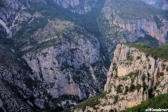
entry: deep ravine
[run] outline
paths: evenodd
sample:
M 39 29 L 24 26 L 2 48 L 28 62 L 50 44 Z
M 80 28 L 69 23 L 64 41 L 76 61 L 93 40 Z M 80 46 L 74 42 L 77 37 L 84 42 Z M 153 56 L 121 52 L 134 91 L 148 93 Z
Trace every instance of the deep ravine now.
M 167 0 L 161 0 L 158 6 L 156 0 L 145 0 L 145 3 L 140 0 L 68 0 L 0 0 L 0 81 L 2 89 L 0 91 L 0 110 L 12 112 L 16 111 L 31 112 L 42 111 L 46 112 L 51 111 L 59 111 L 68 110 L 83 101 L 93 96 L 97 96 L 103 92 L 104 97 L 104 86 L 106 87 L 105 91 L 112 89 L 109 85 L 115 82 L 119 85 L 120 81 L 111 75 L 109 71 L 116 72 L 111 67 L 116 60 L 114 50 L 120 48 L 116 48 L 117 44 L 130 42 L 143 43 L 154 46 L 159 46 L 167 43 L 168 39 L 168 29 Z M 127 75 L 131 72 L 122 66 L 120 71 L 124 71 L 127 73 L 118 73 L 121 75 Z M 125 105 L 121 108 L 120 108 L 120 103 L 118 103 L 112 108 L 121 109 L 129 107 Z M 109 100 L 102 100 L 102 105 L 106 105 L 108 109 L 112 109 L 105 103 Z M 133 49 L 120 44 L 122 49 Z M 144 100 L 141 99 L 136 101 L 132 104 L 137 104 Z M 147 97 L 146 93 L 143 95 L 139 95 L 139 97 Z M 114 97 L 115 92 L 111 92 L 110 95 Z M 161 62 L 159 60 L 155 60 L 157 64 Z M 151 88 L 156 86 L 151 84 Z M 126 57 L 124 61 L 128 61 Z

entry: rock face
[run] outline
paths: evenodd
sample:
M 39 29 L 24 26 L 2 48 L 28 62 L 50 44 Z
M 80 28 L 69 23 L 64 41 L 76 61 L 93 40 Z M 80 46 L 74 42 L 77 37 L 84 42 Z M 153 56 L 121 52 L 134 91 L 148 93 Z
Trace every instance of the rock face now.
M 1 3 L 0 8 L 0 16 L 1 14 L 0 21 L 0 26 L 1 32 L 0 34 L 1 38 L 13 38 L 13 37 L 17 31 L 21 29 L 23 27 L 20 25 L 24 22 L 28 22 L 32 19 L 36 17 L 36 15 L 31 15 L 30 12 L 28 14 L 28 9 L 30 9 L 30 2 L 31 0 L 22 1 L 16 0 L 1 0 L 0 3 Z
M 105 77 L 106 72 L 106 68 L 102 65 L 102 60 L 100 54 L 100 46 L 98 40 L 94 37 L 83 31 L 79 27 L 78 30 L 74 28 L 73 28 L 70 30 L 66 31 L 62 33 L 61 32 L 58 38 L 58 35 L 49 38 L 53 38 L 54 39 L 45 38 L 43 38 L 47 40 L 42 40 L 42 42 L 39 42 L 39 46 L 42 46 L 44 44 L 49 45 L 45 47 L 46 48 L 38 47 L 41 49 L 36 49 L 34 50 L 30 47 L 26 46 L 30 49 L 26 49 L 25 53 L 24 53 L 23 57 L 31 68 L 36 73 L 39 80 L 43 81 L 48 84 L 49 88 L 47 89 L 49 93 L 53 98 L 57 98 L 62 96 L 65 95 L 77 96 L 80 100 L 96 94 L 96 93 L 101 91 L 103 90 L 103 86 L 106 80 L 106 75 Z M 61 22 L 56 22 L 58 27 Z M 55 33 L 53 30 L 50 30 L 49 30 L 52 35 L 52 31 Z M 63 23 L 64 23 L 66 27 L 66 22 L 62 22 Z M 62 28 L 65 26 L 62 23 Z M 40 39 L 44 39 L 41 37 L 40 35 Z M 47 31 L 45 27 L 44 29 L 46 31 Z M 52 26 L 49 27 L 52 29 Z M 52 46 L 50 46 L 51 43 Z M 68 27 L 70 26 L 69 24 Z
M 168 62 L 159 59 L 155 59 L 152 57 L 148 56 L 144 53 L 140 52 L 139 50 L 135 48 L 131 48 L 128 46 L 122 44 L 117 46 L 115 51 L 114 54 L 114 58 L 108 74 L 107 82 L 105 86 L 105 91 L 111 92 L 106 96 L 111 97 L 117 97 L 118 95 L 118 102 L 112 107 L 118 110 L 122 110 L 136 105 L 149 98 L 153 95 L 155 96 L 160 94 L 164 94 L 168 92 L 167 83 L 166 83 L 168 79 L 167 74 L 168 76 L 168 72 L 166 68 L 168 67 Z M 115 103 L 115 101 L 114 100 L 109 103 Z
M 100 43 L 96 37 L 92 35 L 87 31 L 83 28 L 68 20 L 63 20 L 58 17 L 59 11 L 55 11 L 55 6 L 49 5 L 50 2 L 40 1 L 42 0 L 37 0 L 33 1 L 22 2 L 12 1 L 15 3 L 11 3 L 7 1 L 2 3 L 7 3 L 0 9 L 5 12 L 1 14 L 3 18 L 0 22 L 2 29 L 1 28 L 3 38 L 1 38 L 3 45 L 3 41 L 5 42 L 12 41 L 12 45 L 11 49 L 13 50 L 15 56 L 23 62 L 26 63 L 26 68 L 30 68 L 24 71 L 30 73 L 26 76 L 32 78 L 32 80 L 24 79 L 29 81 L 29 83 L 24 82 L 20 79 L 16 82 L 11 83 L 17 87 L 20 87 L 22 84 L 24 87 L 32 83 L 32 89 L 26 88 L 20 88 L 27 93 L 24 94 L 30 94 L 25 98 L 20 99 L 26 100 L 31 107 L 40 110 L 53 110 L 57 111 L 57 107 L 64 108 L 69 108 L 69 106 L 74 105 L 80 101 L 89 97 L 97 94 L 103 91 L 104 85 L 106 81 L 106 70 L 102 56 L 100 52 Z M 10 10 L 11 11 L 6 10 L 7 6 L 16 8 L 14 11 Z M 13 80 L 9 78 L 5 80 L 8 82 L 13 81 Z M 6 101 L 11 101 L 6 99 L 2 99 L 3 103 Z M 20 77 L 24 74 L 15 73 Z M 35 7 L 38 3 L 42 4 L 38 7 Z M 45 8 L 47 7 L 52 7 L 46 10 Z M 42 7 L 44 10 L 40 11 Z M 11 21 L 7 21 L 8 18 Z M 8 110 L 5 106 L 4 108 Z M 91 2 L 85 1 L 89 3 Z M 7 54 L 10 56 L 11 54 Z
M 94 109 L 89 107 L 84 111 L 92 110 L 92 112 L 96 112 L 96 107 L 98 112 L 99 111 L 108 112 L 111 110 L 115 110 L 120 111 L 139 104 L 143 101 L 144 101 L 153 96 L 156 96 L 160 94 L 164 94 L 168 92 L 167 84 L 168 76 L 168 62 L 158 59 L 154 59 L 153 57 L 149 56 L 135 48 L 123 44 L 119 44 L 116 48 L 114 55 L 113 61 L 107 74 L 107 81 L 104 89 L 107 93 L 105 97 L 105 98 L 100 99 L 100 104 L 96 106 L 95 107 Z
M 17 10 L 19 9 L 20 5 L 18 1 L 16 0 L 9 1 L 1 0 L 0 2 L 1 6 L 0 4 L 0 11 L 1 9 L 0 14 L 1 15 L 0 22 L 0 27 L 1 31 L 0 35 L 2 39 L 3 36 L 3 38 L 7 37 L 11 37 L 11 32 L 9 26 L 12 25 L 13 21 L 13 19 L 16 17 L 11 15 L 15 15 Z M 14 10 L 11 10 L 12 9 Z
M 69 9 L 74 13 L 81 14 L 85 14 L 89 12 L 94 8 L 95 8 L 96 4 L 98 1 L 99 0 L 71 0 L 67 1 L 65 0 L 54 0 L 56 4 L 57 4 L 67 9 L 68 8 Z
M 2 112 L 9 111 L 9 112 L 20 111 L 32 112 L 34 111 L 31 104 L 28 103 L 29 99 L 32 95 L 33 98 L 33 86 L 30 84 L 28 84 L 30 80 L 33 84 L 33 80 L 31 72 L 27 72 L 23 66 L 25 65 L 20 65 L 20 60 L 9 50 L 5 47 L 1 45 L 0 46 L 0 54 L 1 52 L 0 59 L 0 109 Z M 25 101 L 22 100 L 24 99 Z M 35 88 L 35 85 L 34 86 Z
M 141 42 L 149 44 L 149 43 L 154 45 L 161 44 L 167 42 L 167 38 L 168 26 L 167 18 L 165 16 L 167 15 L 166 12 L 158 10 L 152 7 L 146 5 L 142 2 L 138 0 L 130 0 L 126 1 L 120 0 L 119 1 L 113 0 L 106 0 L 103 8 L 101 12 L 102 13 L 100 18 L 99 19 L 99 27 L 101 31 L 104 35 L 108 50 L 108 54 L 110 54 L 112 59 L 112 54 L 117 43 L 126 42 Z

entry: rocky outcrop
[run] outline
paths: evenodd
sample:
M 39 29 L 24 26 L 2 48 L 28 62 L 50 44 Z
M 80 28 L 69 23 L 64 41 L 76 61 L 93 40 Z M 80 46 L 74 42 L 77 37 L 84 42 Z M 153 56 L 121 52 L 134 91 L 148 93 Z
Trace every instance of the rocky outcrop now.
M 105 91 L 111 92 L 106 96 L 110 97 L 114 97 L 113 102 L 111 99 L 111 104 L 115 103 L 117 103 L 113 105 L 113 109 L 122 110 L 139 104 L 143 101 L 148 99 L 149 98 L 160 94 L 164 94 L 168 92 L 167 83 L 167 78 L 168 72 L 166 68 L 168 67 L 168 62 L 158 59 L 154 59 L 153 57 L 149 56 L 135 48 L 130 47 L 122 44 L 117 46 L 115 51 L 114 54 L 113 64 L 111 66 L 108 75 L 108 80 L 105 86 Z M 115 97 L 118 97 L 116 102 L 115 101 Z
M 152 58 L 154 57 L 149 56 L 135 48 L 124 44 L 118 44 L 116 48 L 114 55 L 113 61 L 107 74 L 107 81 L 105 86 L 104 91 L 106 91 L 106 95 L 104 98 L 98 99 L 100 100 L 100 104 L 96 105 L 94 108 L 86 107 L 85 111 L 91 110 L 93 112 L 99 111 L 108 112 L 111 110 L 118 110 L 116 111 L 124 110 L 131 107 L 135 106 L 148 99 L 156 95 L 168 93 L 167 83 L 168 77 L 168 62 L 158 59 Z

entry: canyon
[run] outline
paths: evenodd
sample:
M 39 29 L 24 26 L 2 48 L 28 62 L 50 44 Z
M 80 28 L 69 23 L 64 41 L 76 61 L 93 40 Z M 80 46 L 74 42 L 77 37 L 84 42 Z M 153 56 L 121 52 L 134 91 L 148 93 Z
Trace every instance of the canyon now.
M 41 111 L 66 111 L 91 97 L 96 96 L 102 93 L 106 92 L 106 99 L 101 99 L 98 108 L 108 112 L 110 109 L 123 110 L 141 103 L 149 98 L 149 92 L 152 88 L 156 88 L 157 83 L 163 78 L 164 79 L 156 89 L 151 92 L 155 96 L 162 94 L 167 93 L 166 82 L 166 69 L 163 70 L 163 65 L 167 67 L 167 62 L 165 61 L 146 56 L 143 52 L 122 43 L 127 43 L 131 42 L 142 43 L 153 46 L 160 46 L 166 44 L 168 40 L 168 29 L 167 0 L 161 0 L 159 7 L 154 0 L 98 0 L 39 0 L 0 0 L 0 86 L 0 111 L 7 111 L 11 112 L 16 111 L 30 112 Z M 126 90 L 125 83 L 129 88 L 132 84 L 140 90 L 131 91 L 129 94 L 119 93 L 118 99 L 123 99 L 120 101 L 113 101 L 117 96 L 116 87 L 120 86 L 121 90 Z M 144 91 L 142 77 L 147 74 L 147 78 L 144 80 L 147 87 Z M 96 110 L 88 106 L 84 111 L 90 110 L 94 112 Z M 135 77 L 134 82 L 131 83 L 131 72 Z M 164 91 L 160 90 L 163 85 L 165 86 Z M 158 78 L 158 74 L 164 74 L 164 75 Z M 127 80 L 122 80 L 122 77 L 127 77 Z M 126 57 L 129 53 L 130 57 Z M 151 79 L 148 83 L 147 79 Z M 127 103 L 131 104 L 128 107 Z

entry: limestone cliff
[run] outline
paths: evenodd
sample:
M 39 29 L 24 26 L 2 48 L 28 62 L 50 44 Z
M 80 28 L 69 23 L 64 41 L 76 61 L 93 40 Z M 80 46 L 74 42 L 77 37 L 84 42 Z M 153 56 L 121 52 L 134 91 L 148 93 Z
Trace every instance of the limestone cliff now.
M 168 39 L 167 36 L 168 36 L 167 32 L 168 32 L 167 12 L 157 9 L 148 5 L 145 5 L 142 1 L 138 0 L 117 0 L 119 1 L 113 0 L 106 0 L 104 5 L 101 11 L 101 15 L 98 22 L 100 30 L 105 37 L 105 41 L 108 49 L 108 55 L 109 53 L 112 59 L 112 54 L 114 50 L 116 44 L 123 42 L 143 42 L 143 43 L 156 45 L 166 43 Z
M 82 100 L 99 93 L 103 90 L 104 85 L 106 81 L 106 69 L 104 63 L 103 57 L 100 51 L 100 43 L 96 37 L 82 27 L 71 21 L 69 18 L 72 17 L 70 11 L 64 9 L 61 7 L 54 4 L 56 1 L 39 0 L 31 1 L 19 1 L 15 0 L 13 1 L 1 1 L 0 14 L 1 15 L 0 22 L 0 44 L 11 45 L 11 48 L 5 49 L 14 51 L 13 55 L 19 59 L 26 64 L 27 69 L 24 71 L 29 73 L 28 76 L 32 78 L 29 83 L 18 84 L 19 82 L 13 82 L 14 86 L 17 83 L 16 87 L 20 87 L 22 85 L 27 86 L 32 83 L 31 95 L 27 98 L 32 107 L 38 110 L 53 110 L 57 111 L 57 107 L 64 108 L 69 108 L 69 106 L 75 105 Z M 25 94 L 29 93 L 29 88 L 20 88 L 25 90 Z M 14 81 L 10 78 L 7 78 L 7 82 Z M 69 14 L 68 20 L 66 17 L 67 12 Z M 20 74 L 16 72 L 20 77 L 25 74 Z M 6 99 L 1 102 L 8 102 L 8 100 Z M 65 16 L 61 11 L 66 12 Z M 15 64 L 11 64 L 12 68 Z M 7 71 L 12 72 L 8 68 Z M 7 110 L 6 107 L 2 107 Z M 10 10 L 9 7 L 12 9 L 14 10 Z M 63 1 L 64 3 L 67 1 Z M 9 56 L 12 54 L 8 54 Z M 81 0 L 80 3 L 81 6 Z
M 115 50 L 113 61 L 108 72 L 107 77 L 107 81 L 104 90 L 107 93 L 104 97 L 99 99 L 100 104 L 95 105 L 91 108 L 87 106 L 86 107 L 84 111 L 88 111 L 89 110 L 93 112 L 99 111 L 108 112 L 111 110 L 118 110 L 116 111 L 124 110 L 127 108 L 132 107 L 141 103 L 141 102 L 146 100 L 156 95 L 168 93 L 167 83 L 168 77 L 168 62 L 164 60 L 158 59 L 160 58 L 156 59 L 147 54 L 142 52 L 138 49 L 124 44 L 118 44 Z
M 92 96 L 99 92 L 103 90 L 103 86 L 106 80 L 106 68 L 102 64 L 102 60 L 100 54 L 100 45 L 98 41 L 94 36 L 90 35 L 83 30 L 79 27 L 75 26 L 71 23 L 71 26 L 69 22 L 56 20 L 51 24 L 49 23 L 44 29 L 39 31 L 45 31 L 44 35 L 41 33 L 36 32 L 31 36 L 41 39 L 37 43 L 33 45 L 27 46 L 21 50 L 23 57 L 31 68 L 37 75 L 38 79 L 44 82 L 48 85 L 47 89 L 49 94 L 54 98 L 58 98 L 65 95 L 69 95 L 77 97 L 78 100 L 81 100 L 90 96 Z M 68 99 L 67 103 L 68 102 L 77 100 L 75 99 Z M 66 28 L 66 26 L 69 27 L 70 28 Z

